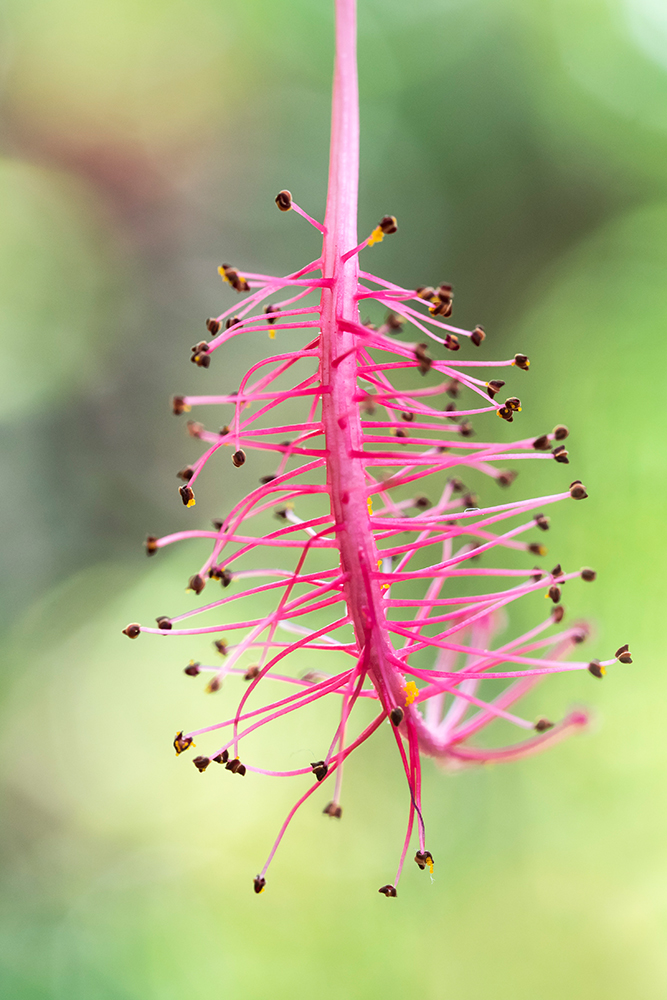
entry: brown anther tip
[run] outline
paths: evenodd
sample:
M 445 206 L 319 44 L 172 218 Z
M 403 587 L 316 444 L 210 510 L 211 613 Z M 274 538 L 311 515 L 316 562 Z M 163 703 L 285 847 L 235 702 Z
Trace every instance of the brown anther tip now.
M 576 644 L 580 644 L 584 642 L 588 636 L 587 628 L 582 626 L 578 629 L 572 634 L 572 641 Z
M 185 398 L 182 396 L 176 395 L 172 397 L 172 410 L 175 415 L 179 415 L 189 410 L 189 406 L 185 405 Z
M 483 326 L 477 325 L 471 334 L 470 338 L 472 342 L 475 346 L 479 346 L 485 340 L 486 336 Z
M 444 339 L 444 347 L 449 350 L 454 351 L 458 351 L 460 348 L 460 344 L 458 339 L 456 335 L 447 334 Z
M 259 895 L 264 889 L 266 885 L 266 881 L 264 877 L 259 875 L 254 878 L 253 882 L 254 892 Z M 285 211 L 288 209 L 280 209 Z
M 507 470 L 499 473 L 497 477 L 497 481 L 500 486 L 505 488 L 510 486 L 516 478 L 518 472 L 511 470 Z
M 378 225 L 379 227 L 385 235 L 393 234 L 397 232 L 397 219 L 393 216 L 385 215 L 380 221 Z
M 556 604 L 560 601 L 561 597 L 561 590 L 559 586 L 555 585 L 551 585 L 548 591 L 548 597 Z
M 220 332 L 221 327 L 221 323 L 218 319 L 212 318 L 208 318 L 205 324 L 207 329 L 210 334 L 214 336 Z
M 492 400 L 498 392 L 504 387 L 506 383 L 502 380 L 494 380 L 489 381 L 486 385 L 487 393 Z
M 222 529 L 224 525 L 224 521 L 221 519 L 212 519 L 211 523 L 214 528 L 218 531 Z
M 260 673 L 260 669 L 258 665 L 254 665 L 249 667 L 243 675 L 243 679 L 246 681 L 250 681 L 258 677 Z
M 464 483 L 459 479 L 455 477 L 448 480 L 451 487 L 453 493 L 463 493 L 466 488 Z
M 178 731 L 174 739 L 173 745 L 177 755 L 179 755 L 191 746 L 193 742 L 192 737 L 183 737 L 183 731 Z
M 187 483 L 194 475 L 194 469 L 189 466 L 183 468 L 177 472 L 176 476 Z
M 430 286 L 420 286 L 415 290 L 415 294 L 418 298 L 429 301 L 433 297 L 435 296 L 435 289 Z
M 508 397 L 505 401 L 505 406 L 509 407 L 512 411 L 517 412 L 521 410 L 521 400 L 517 397 Z
M 553 430 L 553 435 L 555 440 L 559 441 L 563 440 L 567 438 L 569 434 L 568 428 L 564 425 L 557 425 Z
M 241 763 L 240 759 L 237 757 L 232 760 L 228 760 L 225 765 L 225 769 L 229 770 L 233 773 L 237 773 L 243 765 Z M 245 767 L 242 772 L 245 774 Z
M 535 522 L 537 527 L 544 531 L 549 530 L 550 523 L 550 519 L 543 514 L 539 514 L 535 516 Z
M 186 425 L 188 433 L 191 437 L 196 438 L 200 438 L 205 428 L 203 424 L 197 421 L 192 420 L 188 420 Z
M 466 508 L 474 508 L 478 507 L 479 503 L 479 498 L 473 492 L 469 491 L 462 496 L 462 502 Z
M 336 803 L 332 801 L 327 804 L 323 810 L 323 814 L 329 816 L 333 818 L 342 818 L 342 807 Z
M 419 495 L 414 498 L 413 502 L 413 506 L 417 509 L 423 510 L 428 509 L 432 506 L 432 502 L 424 495 Z
M 597 574 L 595 570 L 586 567 L 582 569 L 580 573 L 581 579 L 587 582 L 591 582 L 595 581 Z
M 189 665 L 184 668 L 184 673 L 188 676 L 194 677 L 199 675 L 200 671 L 200 663 L 192 661 Z
M 204 772 L 211 762 L 210 758 L 203 756 L 198 756 L 193 759 L 193 763 L 200 773 Z
M 547 731 L 550 729 L 554 728 L 554 723 L 550 721 L 545 718 L 541 718 L 535 723 L 534 729 L 539 733 Z
M 219 764 L 224 764 L 228 761 L 229 757 L 229 751 L 226 749 L 211 759 L 214 761 Z
M 141 626 L 137 623 L 131 623 L 121 632 L 131 639 L 135 639 L 140 634 L 141 630 Z
M 155 619 L 159 629 L 164 630 L 172 630 L 172 623 L 168 616 L 161 616 Z
M 465 421 L 460 422 L 458 428 L 458 432 L 460 436 L 465 438 L 470 437 L 474 435 L 474 430 L 472 424 L 467 420 L 463 420 Z
M 389 312 L 386 317 L 385 322 L 386 327 L 388 328 L 390 332 L 399 332 L 402 328 L 406 320 L 401 316 L 393 312 Z
M 413 422 L 415 416 L 413 412 L 401 411 L 401 419 L 406 422 Z
M 246 454 L 243 449 L 239 449 L 233 453 L 232 458 L 233 465 L 238 468 L 244 464 L 246 460 Z
M 194 490 L 187 484 L 180 487 L 179 491 L 182 501 L 185 506 L 192 506 L 194 502 Z
M 553 610 L 552 616 L 554 623 L 560 623 L 564 617 L 565 611 L 562 605 L 556 605 Z
M 228 642 L 224 639 L 220 639 L 218 640 L 214 640 L 213 644 L 216 649 L 222 656 L 226 656 L 228 652 Z
M 150 556 L 154 555 L 158 549 L 157 543 L 159 539 L 155 536 L 148 535 L 144 543 L 147 555 Z
M 404 716 L 404 712 L 400 707 L 396 706 L 391 710 L 390 714 L 390 718 L 393 725 L 397 727 L 400 725 L 403 720 Z
M 580 481 L 576 481 L 570 485 L 570 494 L 571 498 L 579 500 L 584 499 L 588 497 L 586 490 L 582 483 Z
M 419 369 L 422 375 L 425 375 L 430 369 L 432 367 L 433 361 L 428 352 L 428 345 L 425 343 L 417 343 L 414 350 L 415 358 L 419 363 Z
M 267 485 L 276 479 L 278 477 L 274 474 L 269 474 L 259 478 L 260 485 Z
M 551 453 L 556 461 L 563 464 L 569 464 L 568 450 L 563 446 L 561 445 L 553 449 Z
M 272 304 L 268 304 L 264 307 L 263 311 L 267 318 L 267 322 L 271 325 L 275 323 L 277 317 L 273 314 L 281 312 L 280 307 Z
M 322 781 L 328 773 L 328 766 L 325 761 L 319 761 L 315 762 L 311 762 L 311 768 L 314 775 L 315 775 L 318 782 Z
M 240 317 L 236 316 L 228 317 L 225 322 L 225 329 L 229 329 L 238 324 L 242 322 Z
M 388 884 L 379 888 L 378 892 L 384 895 L 388 898 L 393 898 L 397 897 L 397 891 L 394 885 Z
M 545 434 L 533 440 L 532 446 L 535 450 L 546 451 L 550 449 L 550 444 L 548 435 Z
M 629 652 L 629 644 L 626 643 L 617 649 L 614 655 L 617 658 L 624 653 Z
M 513 422 L 513 410 L 506 405 L 500 407 L 497 411 L 498 416 L 508 422 Z
M 280 191 L 276 197 L 275 202 L 277 206 L 282 212 L 286 212 L 292 209 L 292 196 L 289 190 L 285 189 Z
M 211 678 L 205 689 L 206 693 L 210 694 L 215 693 L 221 689 L 222 682 L 219 676 L 216 675 Z
M 630 664 L 633 662 L 630 653 L 626 652 L 619 655 L 618 658 L 619 662 L 626 664 Z
M 524 354 L 519 353 L 515 355 L 514 361 L 514 365 L 524 370 L 528 370 L 530 363 L 528 357 Z
M 422 871 L 428 866 L 429 867 L 434 864 L 433 857 L 429 851 L 417 851 L 414 860 Z
M 561 564 L 557 564 L 551 571 L 551 575 L 554 579 L 559 577 L 563 575 L 562 567 Z
M 598 660 L 592 660 L 588 665 L 587 669 L 595 678 L 601 679 L 605 675 L 606 671 L 605 669 Z
M 203 577 L 199 574 L 194 574 L 189 580 L 188 585 L 188 589 L 193 591 L 198 595 L 202 592 L 205 586 L 205 581 Z
M 534 567 L 534 571 L 531 575 L 531 580 L 534 582 L 538 582 L 542 580 L 544 576 L 543 571 L 538 567 Z
M 538 543 L 530 543 L 527 547 L 527 551 L 540 557 L 546 556 L 547 552 L 546 547 Z

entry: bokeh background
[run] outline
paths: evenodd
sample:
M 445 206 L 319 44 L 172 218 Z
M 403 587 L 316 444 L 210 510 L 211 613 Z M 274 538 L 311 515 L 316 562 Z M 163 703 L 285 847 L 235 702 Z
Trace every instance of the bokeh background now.
M 1 690 L 0 993 L 11 1000 L 230 1000 L 417 996 L 434 1000 L 579 1000 L 658 1000 L 667 994 L 667 833 L 664 622 L 667 191 L 667 14 L 658 0 L 359 0 L 362 125 L 361 231 L 388 211 L 399 217 L 400 233 L 372 251 L 378 272 L 408 284 L 452 280 L 459 322 L 485 323 L 487 357 L 527 352 L 533 367 L 520 385 L 525 433 L 541 433 L 564 420 L 571 428 L 569 469 L 543 462 L 522 469 L 516 496 L 582 478 L 591 499 L 554 510 L 549 553 L 568 567 L 595 566 L 599 582 L 568 586 L 567 611 L 594 622 L 591 656 L 630 641 L 636 663 L 595 682 L 589 675 L 565 676 L 542 688 L 534 710 L 554 715 L 576 702 L 596 706 L 592 731 L 523 764 L 445 775 L 427 763 L 424 789 L 436 883 L 409 864 L 396 901 L 379 896 L 376 887 L 392 878 L 407 806 L 398 762 L 383 732 L 348 770 L 342 823 L 322 819 L 319 799 L 299 817 L 277 857 L 267 892 L 255 897 L 250 884 L 296 791 L 288 781 L 218 781 L 172 756 L 172 732 L 214 717 L 237 695 L 232 683 L 212 699 L 181 672 L 193 649 L 158 639 L 127 643 L 121 627 L 183 606 L 192 553 L 170 551 L 147 564 L 142 539 L 186 523 L 173 473 L 197 453 L 168 408 L 171 392 L 236 384 L 250 357 L 240 340 L 223 365 L 205 372 L 188 365 L 189 346 L 204 333 L 203 320 L 231 303 L 215 271 L 221 260 L 269 273 L 297 267 L 318 252 L 310 227 L 275 210 L 273 195 L 287 185 L 306 209 L 321 217 L 325 194 L 333 20 L 331 0 L 4 0 L 1 18 L 0 426 L 4 487 L 0 616 L 5 660 Z M 199 522 L 226 508 L 239 489 L 225 464 L 198 493 Z M 287 756 L 311 753 L 325 710 L 277 735 Z

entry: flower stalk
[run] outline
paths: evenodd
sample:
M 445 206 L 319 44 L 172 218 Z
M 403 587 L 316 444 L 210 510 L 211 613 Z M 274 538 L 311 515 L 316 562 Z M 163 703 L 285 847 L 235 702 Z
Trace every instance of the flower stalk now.
M 477 441 L 471 418 L 494 414 L 511 424 L 522 410 L 518 396 L 498 397 L 506 382 L 496 376 L 528 371 L 530 362 L 523 353 L 501 361 L 451 358 L 466 344 L 477 350 L 486 338 L 482 327 L 466 330 L 451 325 L 453 292 L 449 284 L 408 289 L 360 269 L 360 254 L 398 228 L 390 215 L 360 244 L 357 235 L 359 135 L 355 0 L 336 0 L 336 42 L 328 193 L 324 224 L 317 222 L 283 190 L 275 200 L 281 212 L 296 211 L 322 234 L 322 253 L 309 264 L 282 278 L 220 266 L 221 277 L 245 301 L 205 321 L 210 338 L 193 346 L 192 361 L 204 370 L 232 338 L 267 333 L 272 341 L 284 330 L 302 330 L 306 341 L 300 349 L 273 354 L 250 366 L 236 392 L 173 397 L 176 415 L 200 406 L 223 405 L 229 421 L 217 433 L 190 419 L 188 433 L 206 447 L 202 455 L 180 473 L 182 503 L 194 506 L 196 482 L 206 465 L 228 446 L 237 469 L 258 454 L 275 459 L 275 470 L 209 530 L 198 528 L 146 540 L 148 555 L 182 540 L 209 539 L 211 552 L 188 585 L 197 595 L 214 582 L 231 591 L 195 610 L 157 619 L 157 627 L 132 624 L 123 631 L 132 639 L 142 632 L 173 636 L 212 635 L 223 666 L 190 663 L 185 673 L 208 676 L 207 691 L 217 691 L 226 675 L 241 675 L 248 685 L 232 715 L 217 724 L 177 734 L 174 745 L 178 756 L 204 737 L 212 748 L 193 762 L 202 774 L 212 762 L 240 776 L 256 773 L 311 780 L 286 818 L 253 888 L 262 892 L 271 860 L 295 813 L 324 783 L 333 788 L 323 813 L 340 819 L 344 761 L 383 724 L 389 725 L 408 787 L 407 829 L 395 879 L 378 891 L 393 899 L 416 825 L 418 868 L 433 871 L 433 857 L 426 847 L 422 795 L 422 757 L 426 755 L 449 767 L 517 759 L 536 753 L 586 725 L 586 712 L 575 710 L 559 722 L 523 719 L 513 708 L 545 676 L 562 671 L 586 671 L 599 679 L 614 662 L 632 662 L 626 645 L 607 661 L 564 661 L 564 657 L 586 638 L 585 625 L 563 626 L 562 587 L 572 579 L 594 580 L 595 572 L 505 565 L 503 553 L 547 554 L 535 534 L 549 529 L 548 506 L 587 497 L 579 480 L 546 496 L 483 505 L 464 483 L 469 475 L 509 488 L 516 474 L 504 464 L 529 459 L 568 463 L 566 428 L 504 444 Z M 240 757 L 243 740 L 255 730 L 326 697 L 340 700 L 340 720 L 319 760 L 286 772 L 260 767 Z M 545 588 L 551 610 L 536 626 L 499 645 L 493 642 L 507 609 L 515 602 Z M 507 747 L 481 747 L 473 739 L 497 719 L 513 724 L 523 737 Z M 348 668 L 291 675 L 290 655 L 302 649 L 316 653 Z M 251 707 L 255 689 L 273 680 L 290 692 L 259 708 Z M 244 556 L 260 548 L 292 564 L 244 569 Z M 372 301 L 387 311 L 379 327 L 360 320 L 360 305 Z M 365 701 L 376 705 L 374 719 L 359 731 L 353 719 L 356 704 Z M 278 515 L 279 527 L 254 535 L 251 521 L 269 510 Z M 234 607 L 245 599 L 266 603 L 264 614 L 234 618 Z M 215 609 L 223 623 L 189 627 L 191 617 Z M 280 409 L 297 401 L 303 408 L 302 419 L 284 418 Z M 298 368 L 309 367 L 287 390 L 276 386 Z M 479 690 L 483 680 L 497 683 L 495 695 Z M 415 342 L 397 335 L 413 329 Z M 406 389 L 405 375 L 420 382 Z M 426 482 L 435 500 L 421 493 Z M 490 554 L 494 565 L 478 563 Z

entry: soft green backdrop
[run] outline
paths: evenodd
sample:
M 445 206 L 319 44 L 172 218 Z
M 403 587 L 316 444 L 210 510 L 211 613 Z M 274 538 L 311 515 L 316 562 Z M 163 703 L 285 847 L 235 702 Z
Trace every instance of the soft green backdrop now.
M 0 410 L 4 487 L 0 617 L 6 656 L 2 682 L 0 992 L 13 1000 L 291 1000 L 412 996 L 433 1000 L 662 1000 L 667 994 L 667 831 L 664 620 L 667 201 L 667 18 L 661 0 L 360 0 L 362 120 L 361 231 L 387 211 L 398 215 L 401 233 L 372 252 L 382 273 L 410 284 L 449 278 L 457 288 L 457 320 L 486 324 L 488 357 L 526 351 L 534 363 L 521 389 L 524 428 L 537 435 L 563 419 L 572 427 L 570 470 L 588 485 L 590 500 L 555 510 L 549 549 L 565 566 L 596 566 L 598 583 L 568 587 L 568 610 L 594 620 L 598 651 L 630 641 L 636 662 L 595 683 L 588 675 L 560 678 L 542 690 L 538 709 L 556 713 L 576 701 L 596 706 L 592 732 L 524 764 L 446 776 L 427 764 L 425 783 L 430 848 L 438 861 L 433 885 L 410 864 L 396 901 L 379 896 L 376 887 L 391 878 L 407 808 L 397 760 L 383 732 L 348 771 L 343 822 L 323 821 L 319 801 L 300 816 L 276 860 L 268 891 L 256 898 L 249 885 L 293 795 L 289 782 L 207 780 L 169 750 L 175 728 L 218 716 L 221 705 L 180 673 L 192 649 L 160 640 L 127 643 L 119 628 L 176 606 L 192 565 L 185 551 L 142 562 L 141 539 L 186 523 L 172 477 L 194 452 L 167 408 L 170 393 L 200 388 L 203 373 L 187 364 L 189 347 L 224 297 L 214 268 L 223 258 L 266 272 L 295 267 L 316 250 L 309 228 L 276 212 L 272 198 L 285 185 L 317 216 L 325 195 L 332 17 L 330 0 L 6 0 L 2 17 L 3 154 L 0 163 Z M 274 734 L 288 756 L 316 744 L 320 715 Z M 199 493 L 201 519 L 226 507 L 235 488 L 224 471 L 215 495 Z M 515 490 L 553 489 L 553 466 L 525 469 Z M 224 370 L 232 384 L 246 365 L 241 346 Z

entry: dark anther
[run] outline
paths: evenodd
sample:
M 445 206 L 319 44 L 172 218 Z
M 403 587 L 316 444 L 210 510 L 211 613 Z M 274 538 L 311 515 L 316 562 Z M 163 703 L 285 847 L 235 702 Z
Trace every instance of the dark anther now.
M 592 660 L 588 665 L 587 669 L 595 678 L 601 679 L 605 675 L 606 671 L 605 669 L 598 660 Z
M 230 432 L 230 429 L 228 425 L 225 425 L 220 428 L 219 432 L 219 436 L 223 437 L 227 436 Z
M 176 476 L 187 483 L 194 475 L 194 469 L 189 466 L 185 467 L 177 472 Z
M 132 639 L 137 638 L 141 631 L 141 626 L 137 623 L 132 623 L 122 630 L 123 634 Z
M 287 520 L 287 515 L 289 511 L 289 507 L 283 507 L 275 510 L 274 515 L 275 517 L 283 520 Z
M 243 675 L 243 679 L 246 681 L 250 681 L 254 679 L 259 676 L 260 670 L 259 666 L 254 665 L 249 667 Z
M 407 431 L 400 429 L 394 429 L 393 433 L 395 437 L 400 438 L 406 438 L 409 436 L 408 435 Z
M 544 718 L 540 718 L 535 724 L 534 729 L 539 733 L 544 732 L 554 727 L 554 723 Z
M 580 575 L 582 580 L 589 582 L 593 582 L 596 578 L 596 571 L 590 568 L 582 568 Z
M 212 519 L 211 523 L 214 528 L 218 531 L 222 530 L 224 524 L 224 520 L 220 519 Z
M 463 493 L 466 488 L 463 482 L 459 478 L 454 477 L 449 480 L 450 485 L 453 493 Z
M 527 356 L 519 353 L 515 355 L 514 361 L 514 365 L 526 371 L 529 368 L 530 362 Z
M 508 397 L 505 401 L 505 405 L 509 407 L 512 411 L 517 412 L 521 410 L 521 400 L 517 397 Z
M 378 225 L 379 227 L 385 235 L 393 234 L 397 232 L 397 221 L 395 217 L 387 215 L 385 215 L 380 221 Z
M 544 574 L 542 570 L 538 567 L 534 567 L 534 571 L 531 575 L 531 580 L 534 582 L 538 582 L 543 579 Z
M 150 556 L 154 555 L 158 549 L 157 542 L 158 540 L 156 536 L 152 536 L 148 535 L 144 543 L 147 555 Z
M 236 316 L 228 317 L 225 322 L 225 329 L 229 329 L 238 324 L 242 322 L 240 317 Z
M 550 449 L 550 444 L 548 435 L 545 434 L 537 438 L 533 441 L 532 446 L 535 450 L 546 451 Z
M 209 681 L 206 687 L 206 693 L 215 693 L 221 689 L 222 683 L 221 679 L 216 675 Z
M 311 762 L 312 773 L 316 776 L 318 782 L 322 781 L 328 772 L 328 765 L 323 761 L 316 762 Z
M 190 747 L 193 741 L 191 737 L 184 737 L 182 731 L 179 731 L 174 738 L 173 745 L 177 755 L 179 755 Z
M 527 548 L 527 551 L 531 552 L 537 556 L 542 557 L 546 556 L 547 550 L 544 546 L 538 543 L 530 543 Z
M 451 284 L 443 282 L 438 287 L 436 294 L 442 301 L 447 301 L 453 299 L 453 288 Z
M 429 851 L 417 851 L 414 860 L 422 871 L 427 867 L 431 870 L 434 863 L 432 855 Z
M 544 531 L 548 530 L 550 525 L 550 519 L 543 514 L 539 514 L 535 516 L 535 522 L 537 527 Z
M 506 405 L 500 407 L 497 411 L 497 415 L 508 422 L 513 422 L 513 410 Z
M 548 593 L 548 597 L 556 604 L 560 602 L 561 596 L 561 588 L 554 584 L 549 587 Z
M 551 576 L 555 579 L 563 575 L 562 567 L 561 564 L 557 564 L 551 571 Z
M 478 324 L 472 332 L 470 339 L 475 346 L 480 346 L 481 342 L 485 339 L 486 335 L 484 331 L 484 328 L 479 325 Z
M 229 751 L 226 749 L 219 754 L 212 758 L 215 763 L 222 764 L 226 764 L 229 758 Z
M 454 402 L 448 403 L 443 412 L 448 415 L 446 419 L 454 421 L 458 419 L 456 415 L 457 413 L 457 409 Z
M 428 345 L 425 343 L 420 343 L 416 345 L 414 353 L 416 359 L 419 363 L 419 369 L 422 375 L 424 375 L 431 369 L 433 361 L 428 352 Z
M 222 264 L 219 271 L 227 282 L 239 293 L 249 291 L 250 287 L 246 279 L 241 276 L 236 269 L 231 266 L 226 264 Z
M 393 898 L 397 897 L 397 891 L 394 885 L 388 884 L 381 887 L 378 891 L 379 893 L 383 894 L 387 897 Z
M 415 415 L 413 412 L 402 411 L 401 414 L 401 419 L 406 422 L 413 422 Z
M 557 425 L 553 431 L 553 435 L 555 440 L 559 441 L 563 440 L 567 438 L 569 434 L 568 428 L 564 425 Z
M 246 459 L 246 455 L 243 449 L 238 449 L 232 456 L 232 461 L 235 467 L 239 468 L 245 463 Z
M 458 432 L 460 436 L 465 438 L 470 437 L 474 435 L 474 430 L 472 425 L 469 420 L 464 420 L 459 423 Z
M 238 757 L 232 760 L 228 760 L 225 765 L 225 768 L 233 773 L 239 773 L 243 776 L 246 772 L 245 766 L 241 762 Z
M 430 286 L 419 286 L 415 292 L 416 296 L 424 300 L 430 301 L 435 295 L 435 289 Z
M 400 707 L 396 706 L 391 710 L 390 714 L 390 718 L 393 725 L 397 727 L 403 720 L 404 716 L 404 712 Z
M 187 430 L 189 435 L 194 438 L 200 438 L 205 428 L 203 424 L 197 421 L 191 420 L 187 420 Z
M 384 325 L 388 328 L 389 332 L 399 332 L 402 328 L 405 322 L 404 318 L 393 312 L 388 312 Z
M 210 367 L 210 356 L 208 352 L 209 346 L 206 341 L 202 341 L 191 348 L 192 352 L 190 360 L 198 366 L 206 368 Z
M 572 640 L 575 644 L 579 644 L 583 643 L 586 639 L 588 635 L 588 631 L 586 626 L 582 624 L 572 635 Z
M 176 395 L 172 399 L 172 410 L 175 415 L 179 415 L 189 410 L 191 408 L 185 404 L 184 397 Z
M 190 486 L 186 484 L 179 488 L 179 492 L 181 496 L 183 504 L 186 506 L 192 506 L 195 502 L 194 491 Z
M 564 617 L 565 611 L 562 605 L 557 605 L 554 609 L 552 615 L 554 623 L 560 623 Z
M 292 196 L 290 190 L 281 190 L 276 197 L 275 200 L 277 206 L 282 212 L 286 212 L 292 209 Z
M 199 574 L 195 574 L 189 579 L 188 588 L 193 591 L 198 595 L 203 591 L 205 585 L 205 581 L 203 577 Z
M 460 384 L 459 380 L 455 379 L 451 379 L 446 383 L 444 388 L 446 393 L 453 398 L 457 398 L 459 394 Z
M 200 773 L 203 773 L 209 765 L 211 761 L 210 758 L 203 756 L 198 756 L 193 759 L 193 763 Z
M 226 656 L 228 652 L 228 642 L 224 639 L 220 639 L 218 640 L 214 640 L 213 644 L 218 652 L 223 656 Z
M 265 878 L 259 875 L 254 878 L 253 882 L 254 892 L 257 894 L 261 893 L 264 889 L 266 884 Z M 286 211 L 288 209 L 281 208 L 282 211 Z
M 184 669 L 184 673 L 188 676 L 194 677 L 199 675 L 200 671 L 200 664 L 197 662 L 191 661 L 189 665 Z
M 419 495 L 414 498 L 413 502 L 413 506 L 418 509 L 424 510 L 429 509 L 432 505 L 431 501 L 427 497 L 423 495 Z
M 205 325 L 208 331 L 211 335 L 215 335 L 220 332 L 221 327 L 221 323 L 218 319 L 212 318 L 208 318 Z
M 342 807 L 334 802 L 329 802 L 323 810 L 323 814 L 329 816 L 333 818 L 341 818 L 342 814 Z
M 172 623 L 170 619 L 166 616 L 161 616 L 155 619 L 159 629 L 164 630 L 172 630 Z
M 264 308 L 263 312 L 267 315 L 267 322 L 272 325 L 276 322 L 277 316 L 271 314 L 279 313 L 281 311 L 279 306 L 271 304 L 267 304 Z
M 616 651 L 615 656 L 620 662 L 625 664 L 629 664 L 633 662 L 631 655 L 629 651 L 629 645 L 625 644 Z
M 460 348 L 460 344 L 458 339 L 456 335 L 446 334 L 444 341 L 444 345 L 446 349 L 453 351 L 458 351 Z
M 260 477 L 260 485 L 267 485 L 273 481 L 278 477 L 274 474 L 271 474 Z
M 500 389 L 504 387 L 506 383 L 502 380 L 492 380 L 486 384 L 487 393 L 492 400 L 500 390 Z
M 462 502 L 465 508 L 477 508 L 479 503 L 477 495 L 472 492 L 467 492 L 462 498 Z
M 507 487 L 511 485 L 516 478 L 517 472 L 510 470 L 499 472 L 497 477 L 497 481 L 501 487 Z
M 552 450 L 552 454 L 557 462 L 565 464 L 569 464 L 568 450 L 562 445 L 560 445 Z
M 453 309 L 452 301 L 451 297 L 443 300 L 437 295 L 431 299 L 432 304 L 429 308 L 429 312 L 431 316 L 441 316 L 444 318 L 451 316 Z
M 571 498 L 578 500 L 583 499 L 588 497 L 586 490 L 581 481 L 576 481 L 571 484 L 570 489 L 570 494 Z

